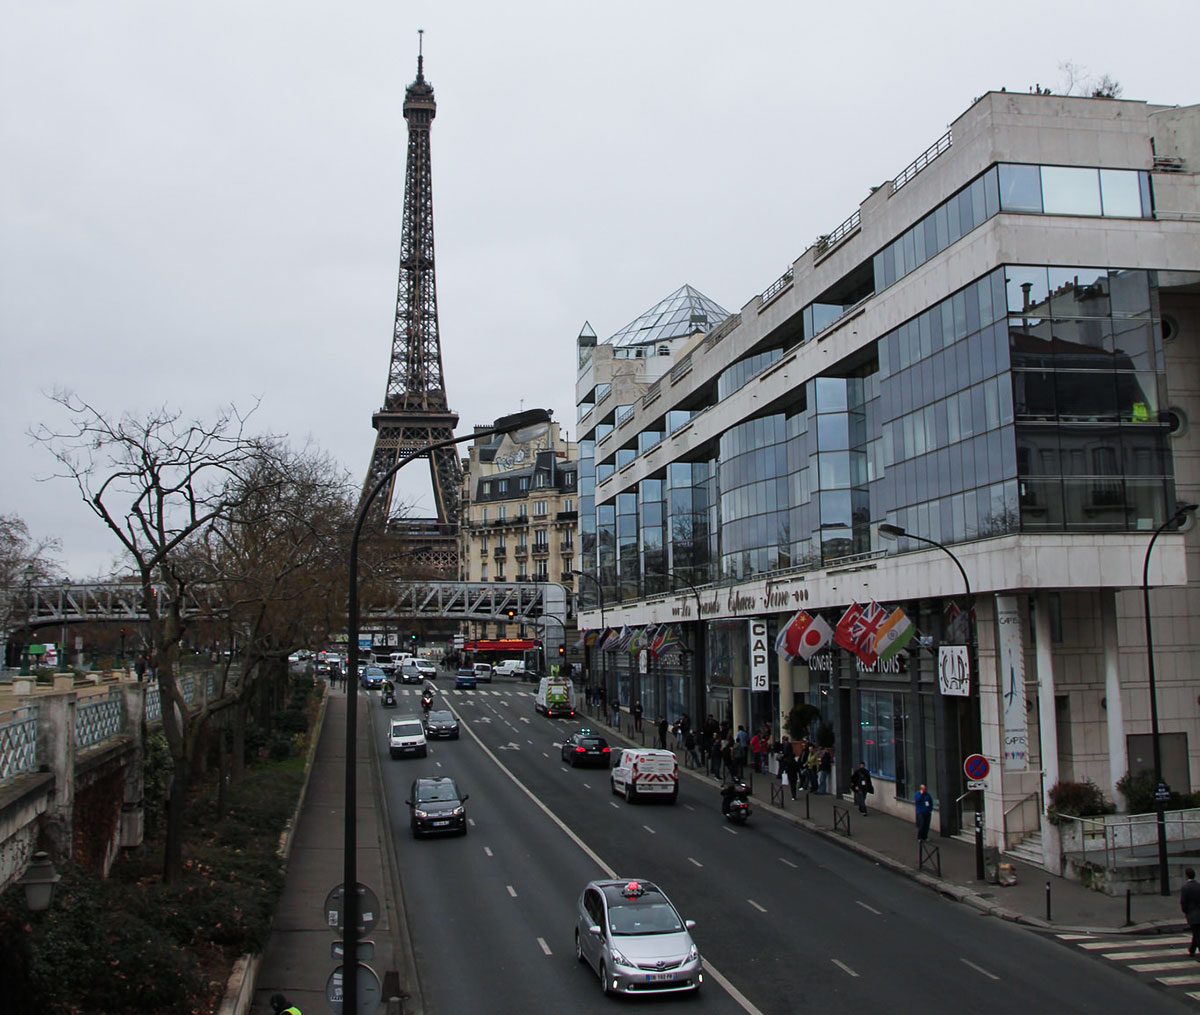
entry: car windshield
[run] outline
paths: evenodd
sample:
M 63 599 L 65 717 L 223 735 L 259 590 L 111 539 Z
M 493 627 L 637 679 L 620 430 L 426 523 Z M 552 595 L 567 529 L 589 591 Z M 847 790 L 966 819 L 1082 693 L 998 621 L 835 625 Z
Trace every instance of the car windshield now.
M 461 669 L 457 672 L 459 676 L 473 676 L 475 671 L 472 669 Z
M 408 722 L 393 724 L 392 731 L 392 736 L 415 736 L 421 733 L 423 730 L 421 723 L 413 721 L 414 722 Z
M 383 670 L 377 667 L 369 666 L 364 669 L 365 675 L 372 676 L 384 676 Z
M 448 711 L 432 711 L 429 715 L 429 722 L 454 722 L 454 716 Z
M 608 911 L 610 928 L 613 935 L 631 936 L 636 935 L 677 933 L 683 930 L 683 926 L 674 910 L 667 902 L 641 902 L 612 905 Z
M 452 784 L 442 785 L 422 786 L 418 791 L 417 800 L 421 803 L 440 801 L 455 801 L 459 799 L 457 787 Z

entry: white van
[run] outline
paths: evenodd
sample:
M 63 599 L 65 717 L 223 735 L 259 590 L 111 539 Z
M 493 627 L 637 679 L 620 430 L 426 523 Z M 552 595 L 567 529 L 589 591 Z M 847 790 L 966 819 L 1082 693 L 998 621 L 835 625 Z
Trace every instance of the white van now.
M 561 677 L 544 677 L 540 680 L 535 702 L 535 710 L 550 717 L 557 715 L 575 716 L 572 680 Z
M 389 748 L 391 758 L 395 759 L 408 754 L 425 757 L 428 750 L 423 720 L 415 715 L 393 717 L 390 725 Z
M 610 774 L 610 786 L 612 794 L 623 793 L 627 801 L 632 803 L 641 796 L 665 796 L 673 804 L 678 797 L 678 766 L 675 754 L 666 750 L 635 747 L 621 750 L 614 758 Z
M 507 659 L 501 661 L 494 666 L 493 670 L 496 675 L 501 676 L 510 676 L 519 675 L 523 673 L 525 669 L 525 665 L 522 659 Z

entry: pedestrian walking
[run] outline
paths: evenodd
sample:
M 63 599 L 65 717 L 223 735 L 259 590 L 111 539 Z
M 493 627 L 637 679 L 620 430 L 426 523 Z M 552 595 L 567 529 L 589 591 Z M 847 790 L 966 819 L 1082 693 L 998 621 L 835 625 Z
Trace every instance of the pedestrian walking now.
M 818 771 L 818 787 L 817 791 L 818 795 L 823 795 L 829 792 L 828 784 L 833 764 L 833 753 L 830 748 L 826 748 L 821 755 Z
M 690 761 L 690 766 L 698 769 L 703 767 L 701 758 L 697 750 L 697 740 L 694 731 L 689 729 L 684 738 L 685 753 L 685 765 Z
M 1188 955 L 1195 955 L 1200 945 L 1200 884 L 1195 879 L 1195 870 L 1189 866 L 1185 871 L 1186 880 L 1181 890 L 1180 905 L 1191 930 L 1192 936 L 1191 942 L 1188 947 Z
M 820 756 L 816 744 L 811 744 L 806 763 L 806 773 L 807 777 L 806 786 L 809 791 L 814 792 L 818 789 Z
M 798 759 L 788 738 L 785 736 L 780 744 L 781 750 L 779 761 L 781 782 L 790 789 L 791 800 L 795 801 L 799 781 L 800 771 Z
M 619 700 L 614 698 L 611 705 L 612 709 L 612 725 L 619 730 L 620 724 L 620 707 Z
M 272 1010 L 276 1015 L 302 1015 L 300 1009 L 294 1005 L 290 1004 L 282 994 L 276 993 L 270 999 Z
M 137 656 L 134 666 L 136 677 L 139 683 L 143 681 L 147 667 L 145 654 L 144 653 Z
M 862 815 L 867 816 L 868 812 L 866 805 L 867 794 L 873 794 L 874 790 L 869 771 L 865 762 L 861 760 L 859 768 L 852 773 L 850 780 L 850 787 L 853 793 L 854 802 Z
M 914 799 L 917 834 L 917 839 L 922 842 L 927 840 L 933 809 L 933 799 L 927 790 L 926 784 L 921 783 Z
M 640 733 L 642 730 L 642 719 L 643 711 L 640 699 L 635 701 L 632 711 L 634 726 L 634 732 Z
M 667 749 L 667 740 L 668 724 L 665 716 L 660 716 L 658 722 L 657 726 L 658 746 L 663 749 Z

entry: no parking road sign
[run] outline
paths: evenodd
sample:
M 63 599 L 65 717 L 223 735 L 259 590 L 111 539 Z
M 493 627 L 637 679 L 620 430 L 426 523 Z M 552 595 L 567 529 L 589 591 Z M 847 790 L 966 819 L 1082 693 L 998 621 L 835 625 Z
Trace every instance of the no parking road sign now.
M 963 767 L 968 780 L 977 781 L 985 780 L 990 770 L 990 765 L 987 759 L 982 755 L 977 753 L 969 755 L 965 760 Z

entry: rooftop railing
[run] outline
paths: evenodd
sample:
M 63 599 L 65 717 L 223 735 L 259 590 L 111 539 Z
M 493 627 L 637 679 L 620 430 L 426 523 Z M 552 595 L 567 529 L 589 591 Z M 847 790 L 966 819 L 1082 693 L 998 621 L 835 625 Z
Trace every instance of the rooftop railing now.
M 903 187 L 935 160 L 951 148 L 953 142 L 952 131 L 948 131 L 906 167 L 893 181 L 893 193 Z

